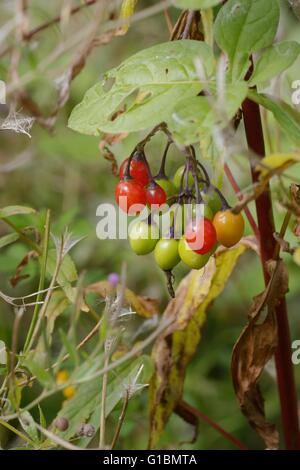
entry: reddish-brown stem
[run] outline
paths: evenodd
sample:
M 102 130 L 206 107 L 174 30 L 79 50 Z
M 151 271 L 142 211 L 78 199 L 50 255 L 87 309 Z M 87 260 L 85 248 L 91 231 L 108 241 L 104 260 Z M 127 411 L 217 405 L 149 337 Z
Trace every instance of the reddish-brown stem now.
M 181 416 L 185 412 L 208 424 L 208 425 L 214 429 L 226 439 L 236 446 L 239 450 L 248 450 L 244 443 L 243 443 L 238 439 L 234 436 L 226 431 L 217 423 L 212 420 L 207 416 L 203 413 L 185 401 L 181 400 L 178 405 L 178 410 L 175 411 Z
M 300 440 L 298 410 L 297 398 L 293 367 L 291 359 L 291 342 L 288 319 L 286 300 L 283 298 L 275 309 L 278 326 L 278 346 L 275 355 L 277 378 L 281 409 L 281 413 L 285 444 L 286 448 L 290 450 L 300 449 Z M 270 187 L 268 184 L 265 191 L 256 199 L 256 207 L 258 224 L 260 235 L 261 258 L 266 285 L 269 282 L 270 278 L 267 268 L 266 262 L 273 258 L 276 248 L 276 242 L 273 234 L 275 230 Z M 247 98 L 243 105 L 243 112 L 246 135 L 249 148 L 262 158 L 265 154 L 264 139 L 260 111 L 259 106 Z M 252 177 L 253 183 L 257 183 L 259 176 L 258 172 L 251 166 Z
M 244 200 L 243 199 L 240 188 L 233 175 L 228 165 L 225 162 L 224 168 L 227 178 L 233 189 L 238 196 L 239 201 L 240 200 Z M 243 209 L 245 214 L 254 233 L 257 238 L 258 240 L 259 238 L 259 230 L 253 216 L 252 215 L 248 207 L 246 205 Z

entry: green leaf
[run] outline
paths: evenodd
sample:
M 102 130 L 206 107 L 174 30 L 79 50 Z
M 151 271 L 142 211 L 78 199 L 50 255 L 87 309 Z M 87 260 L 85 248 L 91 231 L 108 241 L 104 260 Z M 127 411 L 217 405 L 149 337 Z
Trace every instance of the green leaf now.
M 25 214 L 31 214 L 36 212 L 35 210 L 29 207 L 21 206 L 7 206 L 7 207 L 0 209 L 0 218 L 6 218 L 14 215 Z
M 38 443 L 39 441 L 39 437 L 37 428 L 36 428 L 34 419 L 28 411 L 22 411 L 22 412 L 19 419 L 21 425 L 23 429 L 34 442 Z
M 19 239 L 19 234 L 17 233 L 10 233 L 0 238 L 0 248 L 2 248 L 14 242 Z
M 297 58 L 300 52 L 300 44 L 294 41 L 288 41 L 275 44 L 265 50 L 259 58 L 256 63 L 255 68 L 249 83 L 253 86 L 261 82 L 267 81 L 276 76 L 291 66 Z
M 54 384 L 54 379 L 50 373 L 51 372 L 47 371 L 44 367 L 34 360 L 30 359 L 32 358 L 27 357 L 24 362 L 24 365 L 29 369 L 32 374 L 36 376 L 38 381 L 43 385 L 47 387 Z
M 219 251 L 215 257 L 211 257 L 205 268 L 198 270 L 192 270 L 181 282 L 176 292 L 176 298 L 170 302 L 164 314 L 165 318 L 175 318 L 175 323 L 168 330 L 159 337 L 154 346 L 152 354 L 156 368 L 156 372 L 150 384 L 150 435 L 149 448 L 155 448 L 169 418 L 182 396 L 184 379 L 187 367 L 194 355 L 201 337 L 201 330 L 206 319 L 206 313 L 211 304 L 222 292 L 239 258 L 249 247 L 254 248 L 253 240 L 245 239 L 233 248 Z
M 100 131 L 113 133 L 138 131 L 155 125 L 168 119 L 175 105 L 179 99 L 190 96 L 195 96 L 201 91 L 202 87 L 195 69 L 195 59 L 201 59 L 207 76 L 211 76 L 214 65 L 214 58 L 210 47 L 202 42 L 190 40 L 181 40 L 160 44 L 141 51 L 128 59 L 119 66 L 106 74 L 106 79 L 114 85 L 108 90 L 104 87 L 109 82 L 98 83 L 87 92 L 82 102 L 75 107 L 69 119 L 69 127 L 79 132 L 92 135 L 98 135 Z
M 215 39 L 221 50 L 228 55 L 231 65 L 231 72 L 232 78 L 243 78 L 242 73 L 244 73 L 248 60 L 249 55 L 253 52 L 265 47 L 271 45 L 278 27 L 280 12 L 279 5 L 277 0 L 230 0 L 220 9 L 215 22 Z
M 71 283 L 77 280 L 78 276 L 77 275 L 77 271 L 74 263 L 70 255 L 66 254 L 63 259 L 59 272 L 57 279 L 57 282 L 63 287 L 67 286 Z M 55 270 L 57 254 L 56 249 L 52 249 L 48 251 L 47 266 L 47 270 L 48 274 L 52 276 Z
M 274 97 L 270 95 L 264 94 L 259 94 L 253 90 L 249 90 L 248 95 L 249 99 L 257 103 L 272 112 L 275 118 L 281 127 L 282 129 L 294 144 L 299 145 L 300 143 L 300 117 L 299 113 L 293 108 L 289 105 L 281 100 Z
M 94 418 L 88 421 L 95 426 L 96 430 L 98 429 L 100 420 L 100 405 L 102 377 L 99 377 L 83 384 L 79 385 L 73 398 L 66 401 L 58 415 L 63 416 L 69 420 L 69 428 L 65 432 L 61 433 L 64 439 L 69 439 L 74 436 L 80 423 L 84 423 L 92 414 Z M 149 362 L 149 356 L 141 356 L 128 366 L 114 370 L 109 376 L 110 381 L 107 387 L 106 406 L 106 415 L 107 417 L 120 401 L 124 394 L 124 385 L 131 382 L 134 378 L 138 369 L 144 361 Z M 148 381 L 151 377 L 144 375 L 138 381 L 144 383 Z
M 173 0 L 173 3 L 175 7 L 182 9 L 190 9 L 197 10 L 210 8 L 221 3 L 221 0 Z
M 69 338 L 67 336 L 64 331 L 60 329 L 59 332 L 61 340 L 66 350 L 69 355 L 70 361 L 72 366 L 74 366 L 74 367 L 79 364 L 79 359 L 78 354 L 76 348 Z
M 237 82 L 234 84 L 226 86 L 223 100 L 214 96 L 202 96 L 189 98 L 179 101 L 172 114 L 171 118 L 168 122 L 169 129 L 172 133 L 174 138 L 179 144 L 188 145 L 196 142 L 200 140 L 200 136 L 203 132 L 212 131 L 214 126 L 223 127 L 231 120 L 241 105 L 247 95 L 248 88 L 246 82 Z
M 47 422 L 42 409 L 40 405 L 41 404 L 38 404 L 39 416 L 39 420 L 40 424 L 43 428 L 47 428 Z

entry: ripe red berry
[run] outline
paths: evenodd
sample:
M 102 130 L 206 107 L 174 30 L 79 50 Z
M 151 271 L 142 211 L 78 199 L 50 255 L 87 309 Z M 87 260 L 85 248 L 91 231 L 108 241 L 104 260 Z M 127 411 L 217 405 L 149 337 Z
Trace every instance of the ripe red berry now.
M 135 180 L 139 182 L 144 186 L 148 185 L 150 178 L 149 169 L 147 163 L 144 158 L 142 154 L 136 153 L 131 160 L 129 172 L 130 176 Z M 120 167 L 119 174 L 119 178 L 122 179 L 125 175 L 129 160 L 128 158 L 123 161 Z
M 146 188 L 146 200 L 149 205 L 156 205 L 160 206 L 166 203 L 167 198 L 164 189 L 154 181 L 153 181 L 149 183 L 149 184 Z
M 205 218 L 201 218 L 201 220 L 196 223 L 195 221 L 189 224 L 185 232 L 185 237 L 191 249 L 196 253 L 201 254 L 205 254 L 212 250 L 216 243 L 217 239 L 216 231 L 214 226 L 210 220 Z
M 116 187 L 115 194 L 116 201 L 120 208 L 125 212 L 131 215 L 135 215 L 140 212 L 146 204 L 146 192 L 144 186 L 137 181 L 133 179 L 129 178 L 125 178 L 118 182 Z M 142 207 L 136 208 L 132 207 L 137 204 Z

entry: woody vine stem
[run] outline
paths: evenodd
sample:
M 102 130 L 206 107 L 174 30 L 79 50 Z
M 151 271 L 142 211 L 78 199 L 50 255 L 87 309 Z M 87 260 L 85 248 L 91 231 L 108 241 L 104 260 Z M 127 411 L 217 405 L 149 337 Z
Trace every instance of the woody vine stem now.
M 284 296 L 275 309 L 278 328 L 278 345 L 275 355 L 278 389 L 280 401 L 283 430 L 286 449 L 291 450 L 300 450 L 300 435 L 297 398 L 293 367 L 291 359 L 291 342 L 286 301 Z M 270 276 L 267 270 L 267 261 L 273 259 L 276 247 L 276 242 L 274 236 L 275 229 L 272 202 L 270 187 L 268 183 L 264 192 L 255 200 L 260 239 L 260 249 L 262 266 L 266 285 L 269 283 Z M 265 154 L 265 149 L 264 140 L 260 110 L 258 105 L 247 98 L 243 105 L 243 112 L 246 135 L 249 148 L 262 158 Z M 258 174 L 251 166 L 252 179 L 254 184 L 258 182 Z

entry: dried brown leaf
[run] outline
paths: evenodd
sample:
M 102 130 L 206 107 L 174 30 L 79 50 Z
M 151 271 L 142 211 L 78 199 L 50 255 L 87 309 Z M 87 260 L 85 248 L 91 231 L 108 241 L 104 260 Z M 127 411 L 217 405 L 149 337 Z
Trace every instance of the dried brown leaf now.
M 118 134 L 106 134 L 104 135 L 99 143 L 99 149 L 105 159 L 111 162 L 111 170 L 113 174 L 113 175 L 117 176 L 119 172 L 118 167 L 117 161 L 115 156 L 111 150 L 108 146 L 112 146 L 120 142 L 128 136 L 128 133 L 120 133 Z
M 28 252 L 18 265 L 16 269 L 15 274 L 10 278 L 10 282 L 13 287 L 15 287 L 20 281 L 29 277 L 28 273 L 27 275 L 22 275 L 22 273 L 25 268 L 28 264 L 30 260 L 30 259 L 34 258 L 38 256 L 38 255 L 35 250 Z
M 266 288 L 262 293 L 255 297 L 249 311 L 249 322 L 242 332 L 235 345 L 233 350 L 231 367 L 234 389 L 242 411 L 247 418 L 250 424 L 259 434 L 265 442 L 267 448 L 278 449 L 279 441 L 278 433 L 274 425 L 267 422 L 264 410 L 264 402 L 257 383 L 263 371 L 265 366 L 274 354 L 277 346 L 277 326 L 275 312 L 274 310 L 288 290 L 288 277 L 286 268 L 282 260 L 273 260 L 268 263 L 268 268 L 271 278 Z M 267 313 L 264 319 L 261 318 L 265 308 L 267 308 Z

